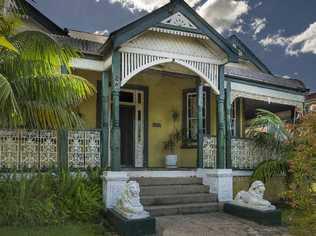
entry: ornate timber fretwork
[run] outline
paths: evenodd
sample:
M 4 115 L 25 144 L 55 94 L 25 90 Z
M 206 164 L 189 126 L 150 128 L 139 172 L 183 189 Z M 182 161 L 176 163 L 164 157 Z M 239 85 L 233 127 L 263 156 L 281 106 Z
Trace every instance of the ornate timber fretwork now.
M 207 40 L 208 38 L 208 37 L 202 34 L 189 32 L 177 30 L 169 29 L 158 27 L 153 27 L 149 29 L 149 30 L 162 33 L 171 34 L 175 35 L 188 37 L 202 39 Z
M 231 93 L 231 102 L 233 102 L 236 98 L 240 97 L 245 98 L 262 101 L 270 103 L 274 103 L 279 104 L 293 106 L 297 108 L 299 112 L 302 112 L 303 110 L 303 102 L 301 102 L 284 98 L 283 98 L 267 94 L 261 94 L 248 92 L 236 90 L 232 90 Z
M 193 71 L 198 75 L 205 80 L 205 82 L 211 86 L 216 93 L 218 93 L 218 65 L 209 63 L 189 60 L 179 59 L 171 59 L 173 58 L 155 56 L 133 53 L 122 52 L 122 76 L 121 87 L 125 84 L 134 76 L 140 72 L 155 65 L 171 62 L 174 62 L 188 68 Z
M 147 31 L 142 35 L 134 39 L 123 45 L 120 50 L 121 56 L 121 87 L 125 84 L 134 76 L 140 72 L 158 64 L 171 63 L 179 64 L 185 67 L 195 73 L 204 80 L 205 83 L 212 87 L 215 94 L 219 94 L 218 87 L 218 65 L 223 63 L 222 59 L 210 48 L 199 41 L 203 39 L 175 36 L 151 31 Z
M 197 29 L 197 27 L 187 18 L 182 14 L 182 13 L 178 12 L 174 14 L 161 22 L 163 24 L 175 26 L 184 28 L 193 29 Z

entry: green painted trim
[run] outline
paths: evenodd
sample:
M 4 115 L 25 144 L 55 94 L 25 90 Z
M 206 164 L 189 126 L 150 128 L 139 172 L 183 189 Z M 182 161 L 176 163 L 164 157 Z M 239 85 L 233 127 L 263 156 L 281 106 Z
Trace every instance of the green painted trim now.
M 57 143 L 58 151 L 58 156 L 59 170 L 67 170 L 68 168 L 68 134 L 67 130 L 63 129 L 61 129 L 57 131 L 58 139 Z
M 226 126 L 226 167 L 227 169 L 231 169 L 232 168 L 231 149 L 231 140 L 232 136 L 231 123 L 231 83 L 229 80 L 226 85 Z
M 302 95 L 303 97 L 306 91 L 304 90 L 305 91 L 298 89 L 291 89 L 288 87 L 269 84 L 265 82 L 257 81 L 249 80 L 251 79 L 235 76 L 229 75 L 225 75 L 225 79 L 226 81 L 230 81 L 247 85 L 255 86 L 257 87 L 270 89 L 278 91 L 285 92 L 297 95 Z
M 138 35 L 142 33 L 146 30 L 157 25 L 162 21 L 177 12 L 180 12 L 188 18 L 202 32 L 212 40 L 226 53 L 228 57 L 231 62 L 238 62 L 238 56 L 237 52 L 225 38 L 221 35 L 213 28 L 188 5 L 183 1 L 171 1 L 170 3 L 147 15 L 116 31 L 111 34 L 107 43 L 102 47 L 101 51 L 106 54 L 105 50 L 111 48 L 115 50 L 119 47 L 124 43 Z
M 119 115 L 120 111 L 120 95 L 121 67 L 121 56 L 119 52 L 114 50 L 112 58 L 112 94 L 112 115 L 111 119 L 112 123 L 111 138 L 111 170 L 114 171 L 119 171 L 121 167 L 121 152 L 120 141 L 121 143 L 120 136 L 121 134 L 120 131 Z
M 233 35 L 228 38 L 228 39 L 232 44 L 236 44 L 237 48 L 241 50 L 241 52 L 245 55 L 244 57 L 257 66 L 258 69 L 265 73 L 272 75 L 272 73 L 268 67 L 249 49 L 236 35 Z
M 99 110 L 100 108 L 101 114 L 101 120 L 100 124 L 101 130 L 101 165 L 102 169 L 106 169 L 108 165 L 108 141 L 109 121 L 108 115 L 109 113 L 109 108 L 108 110 L 109 104 L 109 87 L 110 73 L 105 71 L 103 73 L 102 71 L 101 90 L 101 100 Z
M 203 85 L 202 81 L 198 80 L 197 83 L 197 127 L 197 167 L 199 168 L 203 168 L 203 135 L 204 137 L 203 130 Z
M 236 101 L 236 136 L 237 138 L 241 138 L 242 137 L 241 134 L 241 98 L 237 98 Z
M 224 107 L 225 92 L 224 87 L 224 65 L 220 65 L 218 71 L 219 69 L 219 89 L 220 93 L 217 97 L 217 109 L 218 107 L 217 114 L 217 118 L 218 122 L 217 129 L 217 168 L 220 169 L 224 169 L 225 167 L 225 117 L 224 112 L 225 114 Z
M 148 155 L 149 143 L 149 100 L 149 90 L 147 86 L 137 85 L 132 84 L 128 84 L 123 87 L 123 88 L 137 90 L 142 91 L 144 94 L 144 153 L 143 168 L 147 168 L 148 167 L 149 153 Z

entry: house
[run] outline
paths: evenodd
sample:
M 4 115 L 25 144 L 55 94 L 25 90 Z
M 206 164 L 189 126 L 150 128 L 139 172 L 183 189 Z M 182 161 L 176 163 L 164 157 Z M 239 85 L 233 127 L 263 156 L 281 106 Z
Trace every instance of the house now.
M 105 200 L 108 207 L 112 207 L 125 181 L 130 178 L 149 177 L 201 177 L 212 193 L 217 194 L 218 201 L 226 201 L 232 199 L 233 189 L 240 188 L 241 182 L 247 182 L 252 169 L 262 161 L 276 156 L 264 150 L 255 149 L 251 140 L 246 139 L 247 122 L 254 117 L 257 108 L 267 109 L 278 114 L 288 121 L 293 121 L 299 112 L 303 112 L 305 97 L 307 90 L 302 81 L 275 76 L 264 63 L 236 36 L 225 38 L 219 33 L 182 0 L 171 0 L 168 4 L 106 36 L 97 35 L 60 28 L 26 2 L 30 14 L 29 25 L 35 25 L 59 42 L 73 46 L 82 52 L 82 57 L 74 59 L 72 63 L 73 73 L 84 77 L 97 87 L 97 95 L 91 98 L 78 108 L 87 125 L 87 131 L 69 131 L 60 135 L 53 130 L 39 145 L 49 145 L 47 141 L 52 136 L 56 146 L 43 154 L 52 156 L 56 162 L 60 154 L 67 160 L 68 166 L 79 168 L 100 165 L 109 169 L 105 174 Z M 165 156 L 170 153 L 164 150 L 164 144 L 175 129 L 181 132 L 181 141 L 176 145 L 177 163 L 178 170 L 170 171 L 165 170 Z M 6 144 L 2 135 L 2 145 Z M 175 113 L 178 119 L 173 119 Z
M 316 111 L 316 93 L 311 93 L 307 95 L 306 96 L 305 108 L 307 112 L 312 112 Z

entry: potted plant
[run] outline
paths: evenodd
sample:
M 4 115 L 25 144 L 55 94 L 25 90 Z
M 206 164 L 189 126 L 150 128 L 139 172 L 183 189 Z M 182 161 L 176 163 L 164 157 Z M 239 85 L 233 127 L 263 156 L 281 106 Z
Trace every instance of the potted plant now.
M 178 157 L 176 153 L 177 144 L 181 141 L 181 133 L 176 127 L 176 122 L 178 121 L 179 117 L 179 113 L 176 111 L 172 111 L 171 114 L 172 119 L 173 123 L 173 130 L 169 135 L 169 136 L 168 140 L 163 143 L 163 148 L 167 153 L 166 157 L 165 158 L 165 163 L 167 168 L 175 168 L 177 167 L 177 163 Z

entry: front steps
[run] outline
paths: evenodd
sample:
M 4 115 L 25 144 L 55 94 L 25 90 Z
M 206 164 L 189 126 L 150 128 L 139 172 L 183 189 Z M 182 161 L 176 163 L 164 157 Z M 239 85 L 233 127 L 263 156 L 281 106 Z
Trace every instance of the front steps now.
M 218 204 L 216 194 L 209 194 L 209 187 L 202 184 L 202 179 L 194 177 L 167 178 L 161 177 L 151 177 L 149 178 L 134 178 L 140 185 L 141 194 L 140 195 L 142 204 L 143 204 L 146 211 L 149 211 L 151 216 L 160 216 L 184 214 L 204 213 L 218 211 Z

